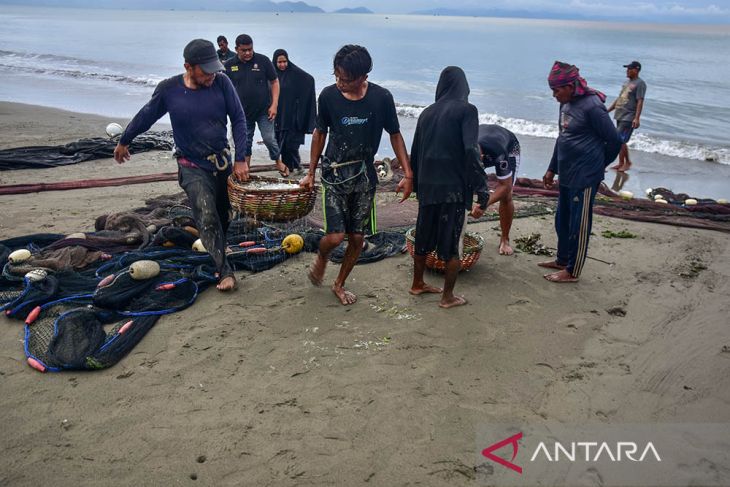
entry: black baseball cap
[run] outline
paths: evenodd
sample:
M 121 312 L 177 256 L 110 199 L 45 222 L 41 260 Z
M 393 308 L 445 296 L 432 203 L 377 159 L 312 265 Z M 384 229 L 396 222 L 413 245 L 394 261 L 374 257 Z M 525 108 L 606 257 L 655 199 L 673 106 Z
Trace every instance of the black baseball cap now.
M 209 74 L 224 70 L 225 69 L 218 57 L 215 46 L 210 41 L 203 39 L 194 39 L 188 43 L 184 49 L 184 59 L 186 63 L 193 65 L 199 65 L 204 72 Z
M 628 64 L 623 66 L 623 67 L 631 69 L 636 69 L 641 70 L 641 63 L 637 61 L 632 61 L 632 62 Z

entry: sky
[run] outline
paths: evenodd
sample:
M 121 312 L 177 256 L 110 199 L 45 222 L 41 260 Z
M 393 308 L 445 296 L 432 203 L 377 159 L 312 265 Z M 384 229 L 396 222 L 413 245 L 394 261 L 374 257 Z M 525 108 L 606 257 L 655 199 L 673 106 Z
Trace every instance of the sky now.
M 594 17 L 634 17 L 641 20 L 661 22 L 711 22 L 730 23 L 730 0 L 563 0 L 493 0 L 485 1 L 463 0 L 400 0 L 396 2 L 391 0 L 311 0 L 307 3 L 316 5 L 328 11 L 343 7 L 364 6 L 376 12 L 389 13 L 404 13 L 421 10 L 445 7 L 452 8 L 481 8 L 485 9 L 520 10 L 531 12 L 543 12 L 572 15 L 578 13 L 582 15 Z

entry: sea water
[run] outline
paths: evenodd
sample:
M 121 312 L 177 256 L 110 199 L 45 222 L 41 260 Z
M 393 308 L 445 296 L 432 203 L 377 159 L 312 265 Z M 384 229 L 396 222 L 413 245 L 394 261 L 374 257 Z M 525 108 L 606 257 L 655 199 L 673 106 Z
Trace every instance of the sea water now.
M 199 37 L 214 40 L 220 33 L 226 36 L 233 49 L 235 37 L 242 32 L 253 36 L 255 51 L 270 56 L 277 47 L 288 50 L 291 60 L 314 76 L 318 91 L 332 82 L 332 56 L 342 44 L 353 43 L 367 46 L 375 62 L 369 79 L 391 90 L 397 103 L 408 145 L 413 123 L 425 106 L 432 103 L 439 74 L 448 65 L 463 67 L 471 87 L 470 101 L 479 109 L 481 122 L 501 124 L 528 140 L 556 137 L 558 108 L 546 83 L 547 75 L 555 59 L 578 65 L 591 86 L 607 94 L 609 104 L 618 94 L 625 77 L 624 65 L 635 59 L 643 64 L 641 75 L 648 85 L 644 113 L 629 147 L 638 152 L 655 154 L 660 160 L 675 158 L 693 162 L 681 165 L 688 173 L 725 174 L 730 158 L 730 26 L 699 26 L 607 23 L 569 21 L 372 14 L 368 15 L 76 9 L 3 6 L 0 12 L 0 100 L 28 103 L 129 119 L 148 100 L 158 81 L 183 71 L 182 49 L 189 40 Z M 527 176 L 538 177 L 543 173 L 527 163 Z

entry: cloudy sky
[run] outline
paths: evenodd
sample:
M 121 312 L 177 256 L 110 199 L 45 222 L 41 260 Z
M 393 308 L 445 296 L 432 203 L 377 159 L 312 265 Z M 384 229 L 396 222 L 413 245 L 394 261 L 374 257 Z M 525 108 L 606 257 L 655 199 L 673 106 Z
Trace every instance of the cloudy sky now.
M 730 0 L 556 0 L 494 0 L 484 1 L 462 0 L 441 1 L 433 0 L 312 0 L 308 2 L 330 11 L 342 7 L 365 6 L 377 12 L 403 13 L 419 10 L 444 7 L 453 8 L 488 8 L 510 10 L 510 11 L 521 10 L 571 15 L 576 14 L 601 17 L 631 17 L 654 21 L 682 22 L 685 18 L 687 22 L 706 21 L 730 23 Z

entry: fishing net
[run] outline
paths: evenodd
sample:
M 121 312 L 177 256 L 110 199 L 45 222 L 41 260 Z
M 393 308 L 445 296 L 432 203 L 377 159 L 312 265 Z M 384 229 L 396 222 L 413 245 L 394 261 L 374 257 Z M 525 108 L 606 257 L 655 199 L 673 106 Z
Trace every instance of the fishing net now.
M 32 169 L 54 167 L 75 164 L 86 161 L 112 157 L 118 140 L 101 138 L 87 138 L 61 146 L 31 146 L 0 150 L 0 170 Z M 159 132 L 151 132 L 138 136 L 130 145 L 130 152 L 137 153 L 155 150 L 172 150 L 174 144 L 171 131 L 163 131 Z

